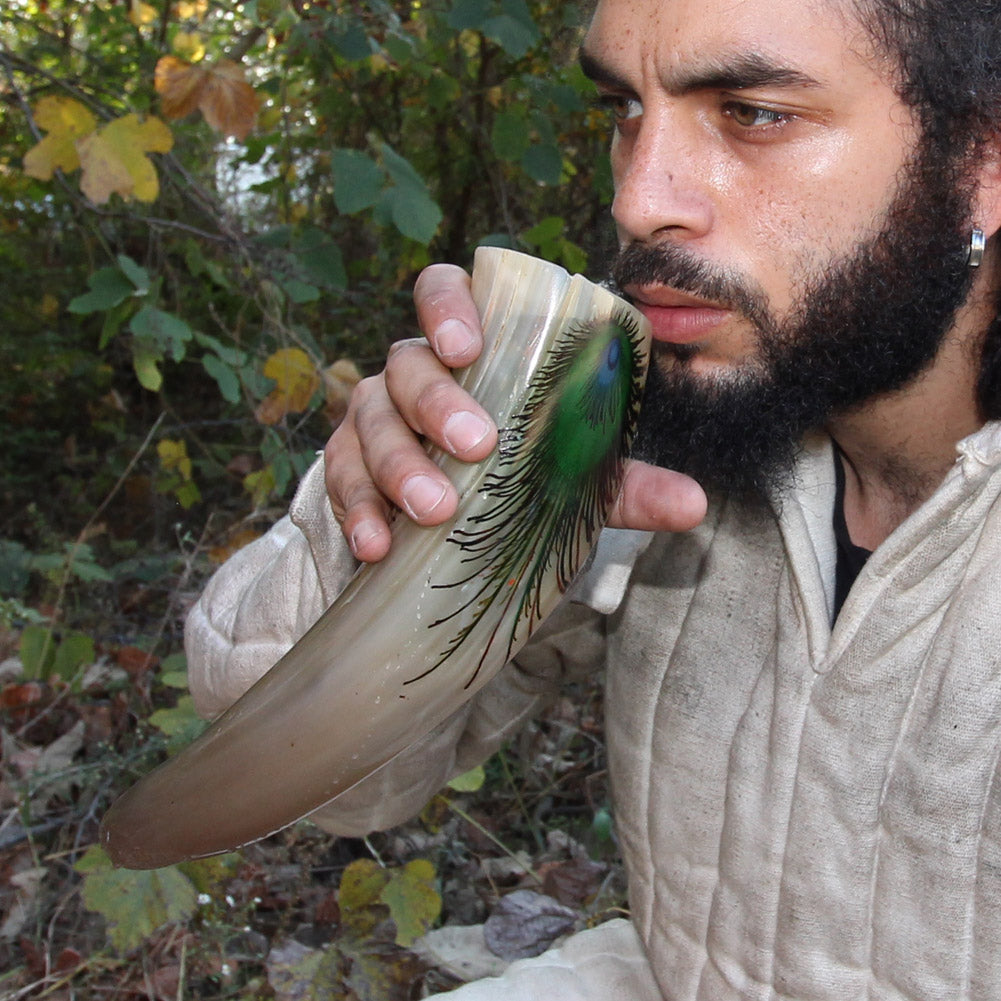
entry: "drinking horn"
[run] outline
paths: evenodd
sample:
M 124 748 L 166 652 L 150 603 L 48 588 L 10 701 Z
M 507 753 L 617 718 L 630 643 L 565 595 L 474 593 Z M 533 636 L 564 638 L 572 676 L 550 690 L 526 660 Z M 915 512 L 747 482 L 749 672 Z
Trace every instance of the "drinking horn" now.
M 101 842 L 115 864 L 131 868 L 152 868 L 237 848 L 291 824 L 355 785 L 446 719 L 496 674 L 552 609 L 588 556 L 618 489 L 625 456 L 635 427 L 649 350 L 649 328 L 643 316 L 605 289 L 553 265 L 513 251 L 482 247 L 476 254 L 471 290 L 481 316 L 486 346 L 478 360 L 460 374 L 460 383 L 492 414 L 500 431 L 498 448 L 485 463 L 467 464 L 433 451 L 434 458 L 456 485 L 460 500 L 456 516 L 443 526 L 427 528 L 396 518 L 392 550 L 382 562 L 360 568 L 343 593 L 283 658 L 197 739 L 122 795 L 103 818 Z

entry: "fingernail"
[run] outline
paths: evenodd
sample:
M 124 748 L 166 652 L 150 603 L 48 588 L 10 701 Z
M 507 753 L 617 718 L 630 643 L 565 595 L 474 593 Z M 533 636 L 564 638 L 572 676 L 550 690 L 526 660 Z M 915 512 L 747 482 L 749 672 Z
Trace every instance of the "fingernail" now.
M 353 553 L 357 556 L 363 546 L 378 535 L 379 531 L 378 527 L 369 522 L 363 522 L 356 526 L 351 533 L 349 542 Z
M 446 488 L 439 482 L 429 476 L 419 474 L 409 478 L 402 487 L 402 497 L 405 509 L 411 518 L 418 519 L 430 515 L 446 495 Z
M 489 433 L 490 427 L 486 421 L 472 412 L 460 411 L 451 415 L 446 422 L 443 429 L 443 437 L 450 450 L 456 454 L 463 454 L 478 445 Z
M 452 318 L 441 323 L 434 332 L 434 344 L 439 357 L 446 358 L 461 356 L 468 352 L 474 343 L 473 333 L 467 324 L 460 320 Z

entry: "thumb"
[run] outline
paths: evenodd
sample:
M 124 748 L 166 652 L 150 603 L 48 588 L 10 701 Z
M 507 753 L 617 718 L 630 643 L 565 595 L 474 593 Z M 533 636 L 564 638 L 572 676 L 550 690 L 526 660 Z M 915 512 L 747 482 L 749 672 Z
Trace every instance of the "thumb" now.
M 650 531 L 687 531 L 698 525 L 704 517 L 707 509 L 707 497 L 696 481 L 681 473 L 629 459 L 626 465 L 623 481 L 608 523 L 613 527 Z

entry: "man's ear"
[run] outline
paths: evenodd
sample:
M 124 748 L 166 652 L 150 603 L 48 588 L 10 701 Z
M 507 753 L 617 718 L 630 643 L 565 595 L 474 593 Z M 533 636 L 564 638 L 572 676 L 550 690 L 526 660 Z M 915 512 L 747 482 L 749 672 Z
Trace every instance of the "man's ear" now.
M 987 239 L 1001 231 L 1001 136 L 994 136 L 989 141 L 984 143 L 978 153 L 978 159 L 975 169 L 977 187 L 973 202 L 972 224 L 983 231 Z

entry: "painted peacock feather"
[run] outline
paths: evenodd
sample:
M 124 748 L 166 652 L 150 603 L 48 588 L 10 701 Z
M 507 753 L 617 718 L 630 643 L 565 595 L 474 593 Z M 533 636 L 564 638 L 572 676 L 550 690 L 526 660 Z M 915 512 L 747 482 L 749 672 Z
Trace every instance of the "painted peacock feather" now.
M 623 458 L 633 434 L 649 344 L 649 329 L 642 315 L 601 287 L 526 255 L 490 248 L 477 251 L 472 292 L 482 317 L 485 352 L 459 379 L 503 428 L 499 449 L 488 462 L 471 466 L 438 454 L 436 459 L 460 492 L 459 512 L 452 524 L 428 530 L 398 518 L 388 558 L 360 570 L 341 595 L 294 647 L 198 739 L 123 794 L 104 818 L 101 841 L 116 864 L 145 869 L 232 849 L 279 830 L 353 787 L 449 717 L 491 679 L 553 608 L 587 557 L 617 491 Z
M 496 603 L 516 612 L 505 650 L 505 660 L 510 658 L 522 622 L 530 633 L 543 616 L 541 594 L 544 575 L 552 571 L 562 592 L 582 564 L 582 551 L 590 546 L 615 493 L 638 413 L 645 368 L 641 354 L 642 340 L 634 315 L 621 311 L 604 320 L 567 329 L 531 384 L 524 408 L 500 434 L 498 469 L 486 477 L 481 494 L 492 502 L 484 511 L 470 515 L 446 540 L 460 549 L 466 576 L 435 588 L 453 588 L 477 581 L 475 593 L 454 611 L 430 625 L 431 629 L 475 607 L 474 618 L 461 628 L 437 660 L 405 685 L 423 679 L 456 652 Z M 466 686 L 473 683 L 496 638 L 494 629 Z

